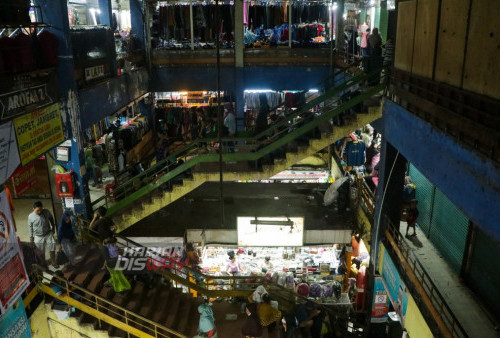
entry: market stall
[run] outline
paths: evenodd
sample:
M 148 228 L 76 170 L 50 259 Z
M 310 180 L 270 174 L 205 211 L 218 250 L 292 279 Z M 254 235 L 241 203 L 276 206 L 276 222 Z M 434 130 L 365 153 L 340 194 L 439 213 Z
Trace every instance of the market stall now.
M 199 244 L 198 249 L 201 260 L 199 266 L 203 274 L 216 277 L 233 276 L 249 276 L 245 281 L 251 283 L 258 277 L 264 277 L 269 283 L 286 289 L 293 290 L 302 296 L 311 298 L 320 303 L 337 303 L 341 301 L 350 303 L 345 289 L 342 295 L 342 287 L 347 272 L 342 249 L 345 244 L 350 243 L 350 235 L 335 236 L 332 232 L 327 238 L 337 242 L 310 245 L 304 244 L 304 239 L 310 239 L 319 235 L 304 232 L 303 218 L 297 217 L 258 218 L 246 217 L 238 217 L 238 228 L 236 233 L 226 230 L 219 243 L 229 242 L 228 244 Z M 212 235 L 208 229 L 205 234 L 205 243 Z M 212 286 L 219 288 L 230 288 L 229 284 Z M 188 232 L 188 240 L 195 237 L 193 232 Z M 237 243 L 229 245 L 235 238 L 237 236 Z

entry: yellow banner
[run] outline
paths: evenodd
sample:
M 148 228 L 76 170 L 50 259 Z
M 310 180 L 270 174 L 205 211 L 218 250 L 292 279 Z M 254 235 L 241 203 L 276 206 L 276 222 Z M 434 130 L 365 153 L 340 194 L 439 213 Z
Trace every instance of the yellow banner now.
M 14 119 L 14 125 L 17 138 L 18 147 L 22 165 L 25 165 L 50 149 L 64 141 L 64 136 L 58 103 L 39 109 Z

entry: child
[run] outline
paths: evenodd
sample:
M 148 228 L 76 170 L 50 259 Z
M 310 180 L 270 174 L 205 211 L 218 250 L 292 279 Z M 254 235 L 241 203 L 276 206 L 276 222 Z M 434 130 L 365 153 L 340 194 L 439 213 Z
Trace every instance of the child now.
M 416 206 L 417 206 L 418 202 L 415 198 L 410 201 L 410 207 L 407 212 L 406 220 L 407 222 L 406 237 L 408 237 L 408 230 L 410 227 L 413 228 L 413 236 L 415 236 L 416 235 L 415 228 L 416 221 L 419 215 L 419 212 Z

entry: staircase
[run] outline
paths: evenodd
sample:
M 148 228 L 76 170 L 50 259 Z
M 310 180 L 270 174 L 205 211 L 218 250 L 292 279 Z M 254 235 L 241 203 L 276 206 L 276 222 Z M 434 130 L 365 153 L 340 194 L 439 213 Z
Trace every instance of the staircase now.
M 240 138 L 223 138 L 223 145 L 230 141 L 238 143 L 230 147 L 223 147 L 223 181 L 256 180 L 266 179 L 328 146 L 358 128 L 373 121 L 381 116 L 381 106 L 370 107 L 367 114 L 357 114 L 356 118 L 347 119 L 340 125 L 332 125 L 331 121 L 338 121 L 348 110 L 380 93 L 384 88 L 384 84 L 363 88 L 362 94 L 344 102 L 339 96 L 348 91 L 354 91 L 376 73 L 357 75 L 312 100 L 299 109 L 287 116 L 286 120 L 272 125 L 265 131 L 252 137 Z M 205 145 L 217 141 L 217 139 L 198 139 L 173 155 L 177 158 L 185 160 L 182 165 L 169 164 L 166 160 L 161 162 L 122 185 L 113 193 L 121 199 L 109 205 L 108 214 L 112 216 L 119 232 L 125 229 L 183 196 L 207 181 L 219 181 L 218 167 L 219 155 L 214 148 L 211 152 L 206 150 Z M 320 104 L 324 105 L 318 112 L 310 112 L 311 108 Z M 229 152 L 231 147 L 235 152 Z
M 125 337 L 129 336 L 150 337 L 192 337 L 197 333 L 199 316 L 197 308 L 202 302 L 203 298 L 195 298 L 189 293 L 184 293 L 181 288 L 174 288 L 170 280 L 166 283 L 161 279 L 159 274 L 154 274 L 154 278 L 148 282 L 137 280 L 128 275 L 132 288 L 127 291 L 117 293 L 110 287 L 104 284 L 109 278 L 108 270 L 103 270 L 104 260 L 98 247 L 94 244 L 86 244 L 78 248 L 78 254 L 81 258 L 75 268 L 63 268 L 64 278 L 54 282 L 63 287 L 68 283 L 71 295 L 79 294 L 82 298 L 78 299 L 58 298 L 75 307 L 77 311 L 72 315 L 80 326 L 90 325 L 98 332 L 106 332 L 111 337 Z M 220 337 L 228 337 L 239 331 L 246 317 L 240 313 L 240 304 L 232 303 L 214 302 L 213 309 L 217 322 L 217 327 Z M 42 291 L 52 297 L 57 298 L 49 286 L 50 278 L 46 278 L 43 282 Z M 233 319 L 225 316 L 232 313 Z M 50 297 L 45 299 L 50 303 Z

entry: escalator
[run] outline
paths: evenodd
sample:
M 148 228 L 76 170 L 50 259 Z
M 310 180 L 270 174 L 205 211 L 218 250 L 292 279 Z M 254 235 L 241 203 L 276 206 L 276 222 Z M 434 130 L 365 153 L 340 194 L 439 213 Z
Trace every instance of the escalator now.
M 222 138 L 222 162 L 223 180 L 227 181 L 267 179 L 277 173 L 290 167 L 299 161 L 323 149 L 346 135 L 381 116 L 381 108 L 378 104 L 364 113 L 352 114 L 353 108 L 381 93 L 385 87 L 385 80 L 379 70 L 368 74 L 348 75 L 334 77 L 341 79 L 340 83 L 325 85 L 328 89 L 296 110 L 289 113 L 284 119 L 277 121 L 259 134 L 249 137 Z M 112 216 L 119 232 L 129 227 L 144 218 L 180 198 L 205 182 L 219 180 L 219 167 L 218 138 L 205 138 L 196 140 L 170 155 L 178 160 L 172 164 L 170 158 L 162 161 L 126 182 L 112 192 L 93 202 L 94 209 L 101 205 L 108 207 L 108 216 Z M 355 92 L 359 94 L 349 98 L 346 94 Z

